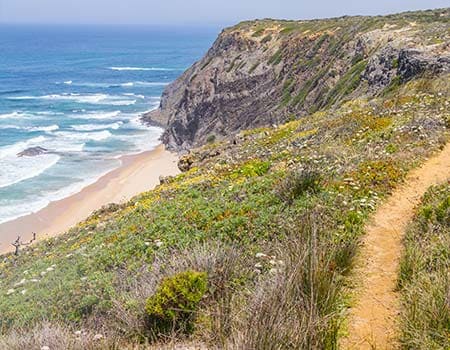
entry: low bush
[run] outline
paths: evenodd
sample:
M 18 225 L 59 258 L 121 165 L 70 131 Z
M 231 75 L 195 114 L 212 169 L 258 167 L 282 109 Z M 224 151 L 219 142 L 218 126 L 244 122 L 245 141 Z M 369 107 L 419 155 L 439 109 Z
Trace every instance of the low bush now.
M 209 135 L 207 138 L 207 143 L 214 143 L 216 139 L 216 136 L 214 135 Z
M 207 274 L 203 272 L 191 271 L 185 271 L 164 279 L 157 289 L 156 293 L 148 298 L 145 307 L 152 333 L 157 337 L 172 330 L 180 331 L 183 333 L 191 333 L 193 329 L 193 322 L 195 314 L 200 302 L 207 291 Z
M 320 185 L 320 176 L 319 172 L 314 169 L 310 167 L 305 168 L 292 171 L 287 175 L 285 179 L 281 181 L 275 191 L 276 195 L 283 201 L 290 206 L 294 201 L 295 199 L 307 193 L 315 193 L 319 191 Z

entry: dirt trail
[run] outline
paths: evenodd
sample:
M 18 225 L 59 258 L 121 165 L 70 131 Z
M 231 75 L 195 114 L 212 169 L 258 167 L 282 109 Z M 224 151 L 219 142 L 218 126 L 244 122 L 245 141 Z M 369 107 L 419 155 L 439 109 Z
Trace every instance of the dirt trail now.
M 450 144 L 447 145 L 442 152 L 426 161 L 421 167 L 414 170 L 409 174 L 404 184 L 396 190 L 378 209 L 367 226 L 360 254 L 357 260 L 356 275 L 361 284 L 356 290 L 357 304 L 350 310 L 349 321 L 349 334 L 348 338 L 343 339 L 340 348 L 347 349 L 373 349 L 380 350 L 397 348 L 395 340 L 399 307 L 398 295 L 395 290 L 402 247 L 402 239 L 408 222 L 412 219 L 415 208 L 420 202 L 421 197 L 431 185 L 444 182 L 450 179 Z

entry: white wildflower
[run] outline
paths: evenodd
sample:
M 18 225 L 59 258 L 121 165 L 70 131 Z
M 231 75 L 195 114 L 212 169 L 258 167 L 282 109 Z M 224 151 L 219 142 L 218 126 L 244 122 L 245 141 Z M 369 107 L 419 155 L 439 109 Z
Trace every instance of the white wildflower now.
M 255 254 L 255 257 L 258 258 L 263 258 L 267 257 L 267 255 L 261 252 L 259 252 Z
M 93 338 L 94 341 L 97 341 L 103 339 L 103 335 L 101 334 L 95 334 Z
M 14 289 L 9 289 L 6 294 L 9 295 L 13 294 L 15 291 Z
M 17 284 L 14 284 L 15 287 L 25 284 L 26 280 L 27 279 L 22 279 L 21 281 L 16 283 Z

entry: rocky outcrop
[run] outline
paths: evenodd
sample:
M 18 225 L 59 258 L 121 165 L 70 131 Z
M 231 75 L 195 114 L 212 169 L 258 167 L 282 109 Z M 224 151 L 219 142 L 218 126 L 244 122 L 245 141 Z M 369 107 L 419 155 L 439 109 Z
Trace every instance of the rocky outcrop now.
M 162 140 L 170 149 L 183 150 L 235 134 L 241 130 L 271 124 L 277 124 L 293 118 L 299 118 L 317 110 L 334 107 L 349 99 L 362 96 L 374 96 L 402 83 L 425 74 L 443 74 L 449 71 L 450 62 L 449 43 L 449 9 L 408 13 L 383 17 L 345 17 L 333 19 L 309 21 L 282 21 L 268 20 L 245 22 L 223 31 L 203 59 L 196 63 L 164 91 L 160 107 L 142 118 L 147 122 L 157 124 L 165 128 Z
M 408 81 L 417 76 L 425 74 L 430 74 L 435 75 L 445 73 L 450 73 L 450 55 L 434 55 L 424 50 L 405 49 L 400 51 L 398 59 L 399 63 L 398 70 L 398 75 L 401 77 L 402 81 Z

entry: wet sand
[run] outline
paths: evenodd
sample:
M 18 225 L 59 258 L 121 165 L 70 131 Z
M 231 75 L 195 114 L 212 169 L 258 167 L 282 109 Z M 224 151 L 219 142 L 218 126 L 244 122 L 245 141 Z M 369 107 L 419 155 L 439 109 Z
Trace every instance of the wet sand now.
M 153 150 L 136 155 L 121 157 L 122 166 L 101 177 L 98 181 L 75 194 L 59 201 L 52 202 L 45 208 L 35 213 L 4 223 L 0 225 L 0 254 L 13 251 L 11 244 L 19 234 L 24 242 L 32 238 L 32 232 L 36 232 L 38 241 L 64 233 L 71 227 L 87 218 L 92 212 L 109 203 L 123 203 L 138 194 L 152 189 L 159 184 L 159 177 L 178 174 L 177 162 L 178 158 L 176 154 L 170 153 L 161 145 Z

